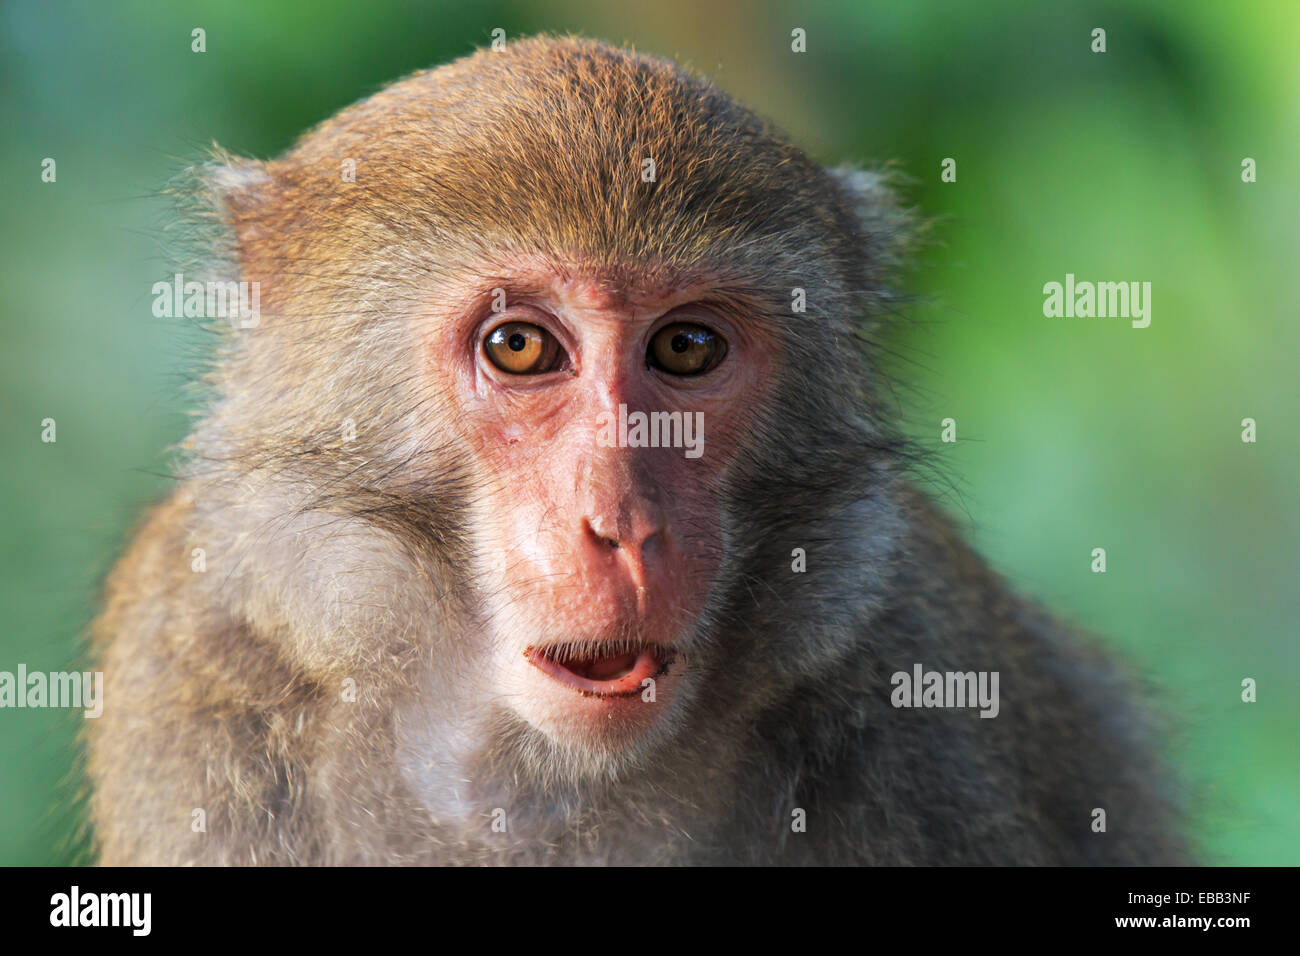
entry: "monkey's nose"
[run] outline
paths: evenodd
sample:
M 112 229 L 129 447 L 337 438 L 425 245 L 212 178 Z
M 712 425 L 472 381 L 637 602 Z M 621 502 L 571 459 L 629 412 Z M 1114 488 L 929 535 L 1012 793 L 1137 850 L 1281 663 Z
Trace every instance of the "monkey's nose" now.
M 662 519 L 651 509 L 636 509 L 619 522 L 610 521 L 599 516 L 589 516 L 583 519 L 583 533 L 591 543 L 604 550 L 614 552 L 618 563 L 624 568 L 631 582 L 637 589 L 638 605 L 644 600 L 647 583 L 647 565 L 658 561 L 663 539 L 664 528 Z
M 648 514 L 636 513 L 625 522 L 617 523 L 590 516 L 583 519 L 584 532 L 597 542 L 609 548 L 634 553 L 638 553 L 653 545 L 654 540 L 663 533 L 663 522 Z

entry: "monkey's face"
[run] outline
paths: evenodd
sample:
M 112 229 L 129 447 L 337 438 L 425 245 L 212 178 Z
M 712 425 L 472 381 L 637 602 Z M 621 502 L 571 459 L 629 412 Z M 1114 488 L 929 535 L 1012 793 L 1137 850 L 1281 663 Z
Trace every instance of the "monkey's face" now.
M 223 166 L 212 177 L 216 213 L 234 230 L 242 278 L 258 282 L 265 322 L 232 338 L 220 381 L 222 399 L 195 444 L 204 460 L 229 460 L 287 489 L 255 527 L 283 530 L 291 560 L 264 563 L 245 612 L 295 636 L 291 650 L 312 672 L 374 666 L 395 683 L 414 682 L 433 714 L 410 721 L 497 756 L 569 756 L 582 774 L 646 753 L 698 715 L 742 721 L 745 707 L 835 659 L 790 623 L 833 602 L 870 602 L 871 591 L 828 574 L 771 582 L 796 550 L 820 544 L 829 566 L 862 559 L 835 555 L 837 514 L 866 498 L 879 470 L 869 464 L 891 443 L 873 424 L 868 362 L 857 333 L 860 314 L 875 302 L 877 264 L 887 261 L 891 211 L 875 178 L 831 175 L 711 85 L 666 63 L 580 41 L 522 42 L 408 79 L 335 117 L 277 162 Z M 295 558 L 318 511 L 327 514 L 311 543 L 311 577 Z M 340 532 L 339 513 L 375 537 L 368 549 Z M 319 581 L 344 594 L 321 621 Z M 332 174 L 342 156 L 359 171 L 355 181 Z M 254 508 L 268 497 L 241 493 L 231 507 Z M 429 662 L 428 681 L 412 678 L 414 654 Z
M 704 681 L 700 620 L 724 561 L 724 482 L 744 435 L 745 413 L 759 398 L 775 346 L 710 299 L 707 284 L 673 288 L 616 286 L 591 275 L 561 277 L 538 261 L 516 268 L 507 281 L 470 289 L 427 342 L 428 367 L 440 392 L 450 397 L 452 423 L 479 469 L 472 526 L 493 688 L 504 705 L 561 746 L 609 753 L 629 748 L 656 726 L 662 731 Z

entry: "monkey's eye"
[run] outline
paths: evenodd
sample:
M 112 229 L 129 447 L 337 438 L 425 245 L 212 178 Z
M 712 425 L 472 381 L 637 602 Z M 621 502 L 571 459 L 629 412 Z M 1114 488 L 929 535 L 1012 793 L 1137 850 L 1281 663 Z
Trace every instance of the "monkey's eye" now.
M 647 353 L 647 365 L 668 373 L 680 376 L 698 375 L 711 370 L 719 364 L 726 351 L 726 343 L 720 336 L 704 326 L 686 323 L 675 323 L 666 326 L 658 331 L 651 340 Z
M 517 322 L 507 322 L 493 329 L 484 342 L 484 352 L 493 365 L 503 372 L 515 375 L 534 375 L 552 371 L 558 368 L 563 353 L 559 343 L 551 333 L 536 325 Z

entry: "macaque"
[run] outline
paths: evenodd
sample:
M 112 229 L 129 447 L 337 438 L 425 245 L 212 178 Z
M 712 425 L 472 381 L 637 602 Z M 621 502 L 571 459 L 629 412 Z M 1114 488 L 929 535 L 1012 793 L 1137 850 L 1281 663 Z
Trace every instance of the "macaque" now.
M 410 76 L 321 124 L 282 157 L 262 164 L 221 154 L 196 171 L 197 233 L 221 235 L 208 260 L 217 281 L 257 283 L 260 319 L 225 322 L 207 383 L 211 398 L 183 447 L 175 491 L 148 515 L 110 578 L 91 642 L 106 683 L 103 717 L 87 723 L 93 823 L 102 864 L 1141 864 L 1188 859 L 1176 790 L 1159 758 L 1159 733 L 1132 683 L 1089 641 L 1012 594 L 913 483 L 914 454 L 896 426 L 877 343 L 914 230 L 880 174 L 822 167 L 711 83 L 668 62 L 587 40 L 541 36 Z

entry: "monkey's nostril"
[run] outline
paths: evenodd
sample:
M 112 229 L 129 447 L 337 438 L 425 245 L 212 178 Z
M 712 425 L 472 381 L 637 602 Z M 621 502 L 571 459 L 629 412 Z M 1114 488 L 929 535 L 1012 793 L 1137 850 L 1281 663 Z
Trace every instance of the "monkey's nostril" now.
M 611 548 L 616 549 L 621 547 L 620 543 L 617 539 L 604 534 L 597 530 L 589 519 L 584 519 L 584 524 L 589 534 L 597 541 Z

